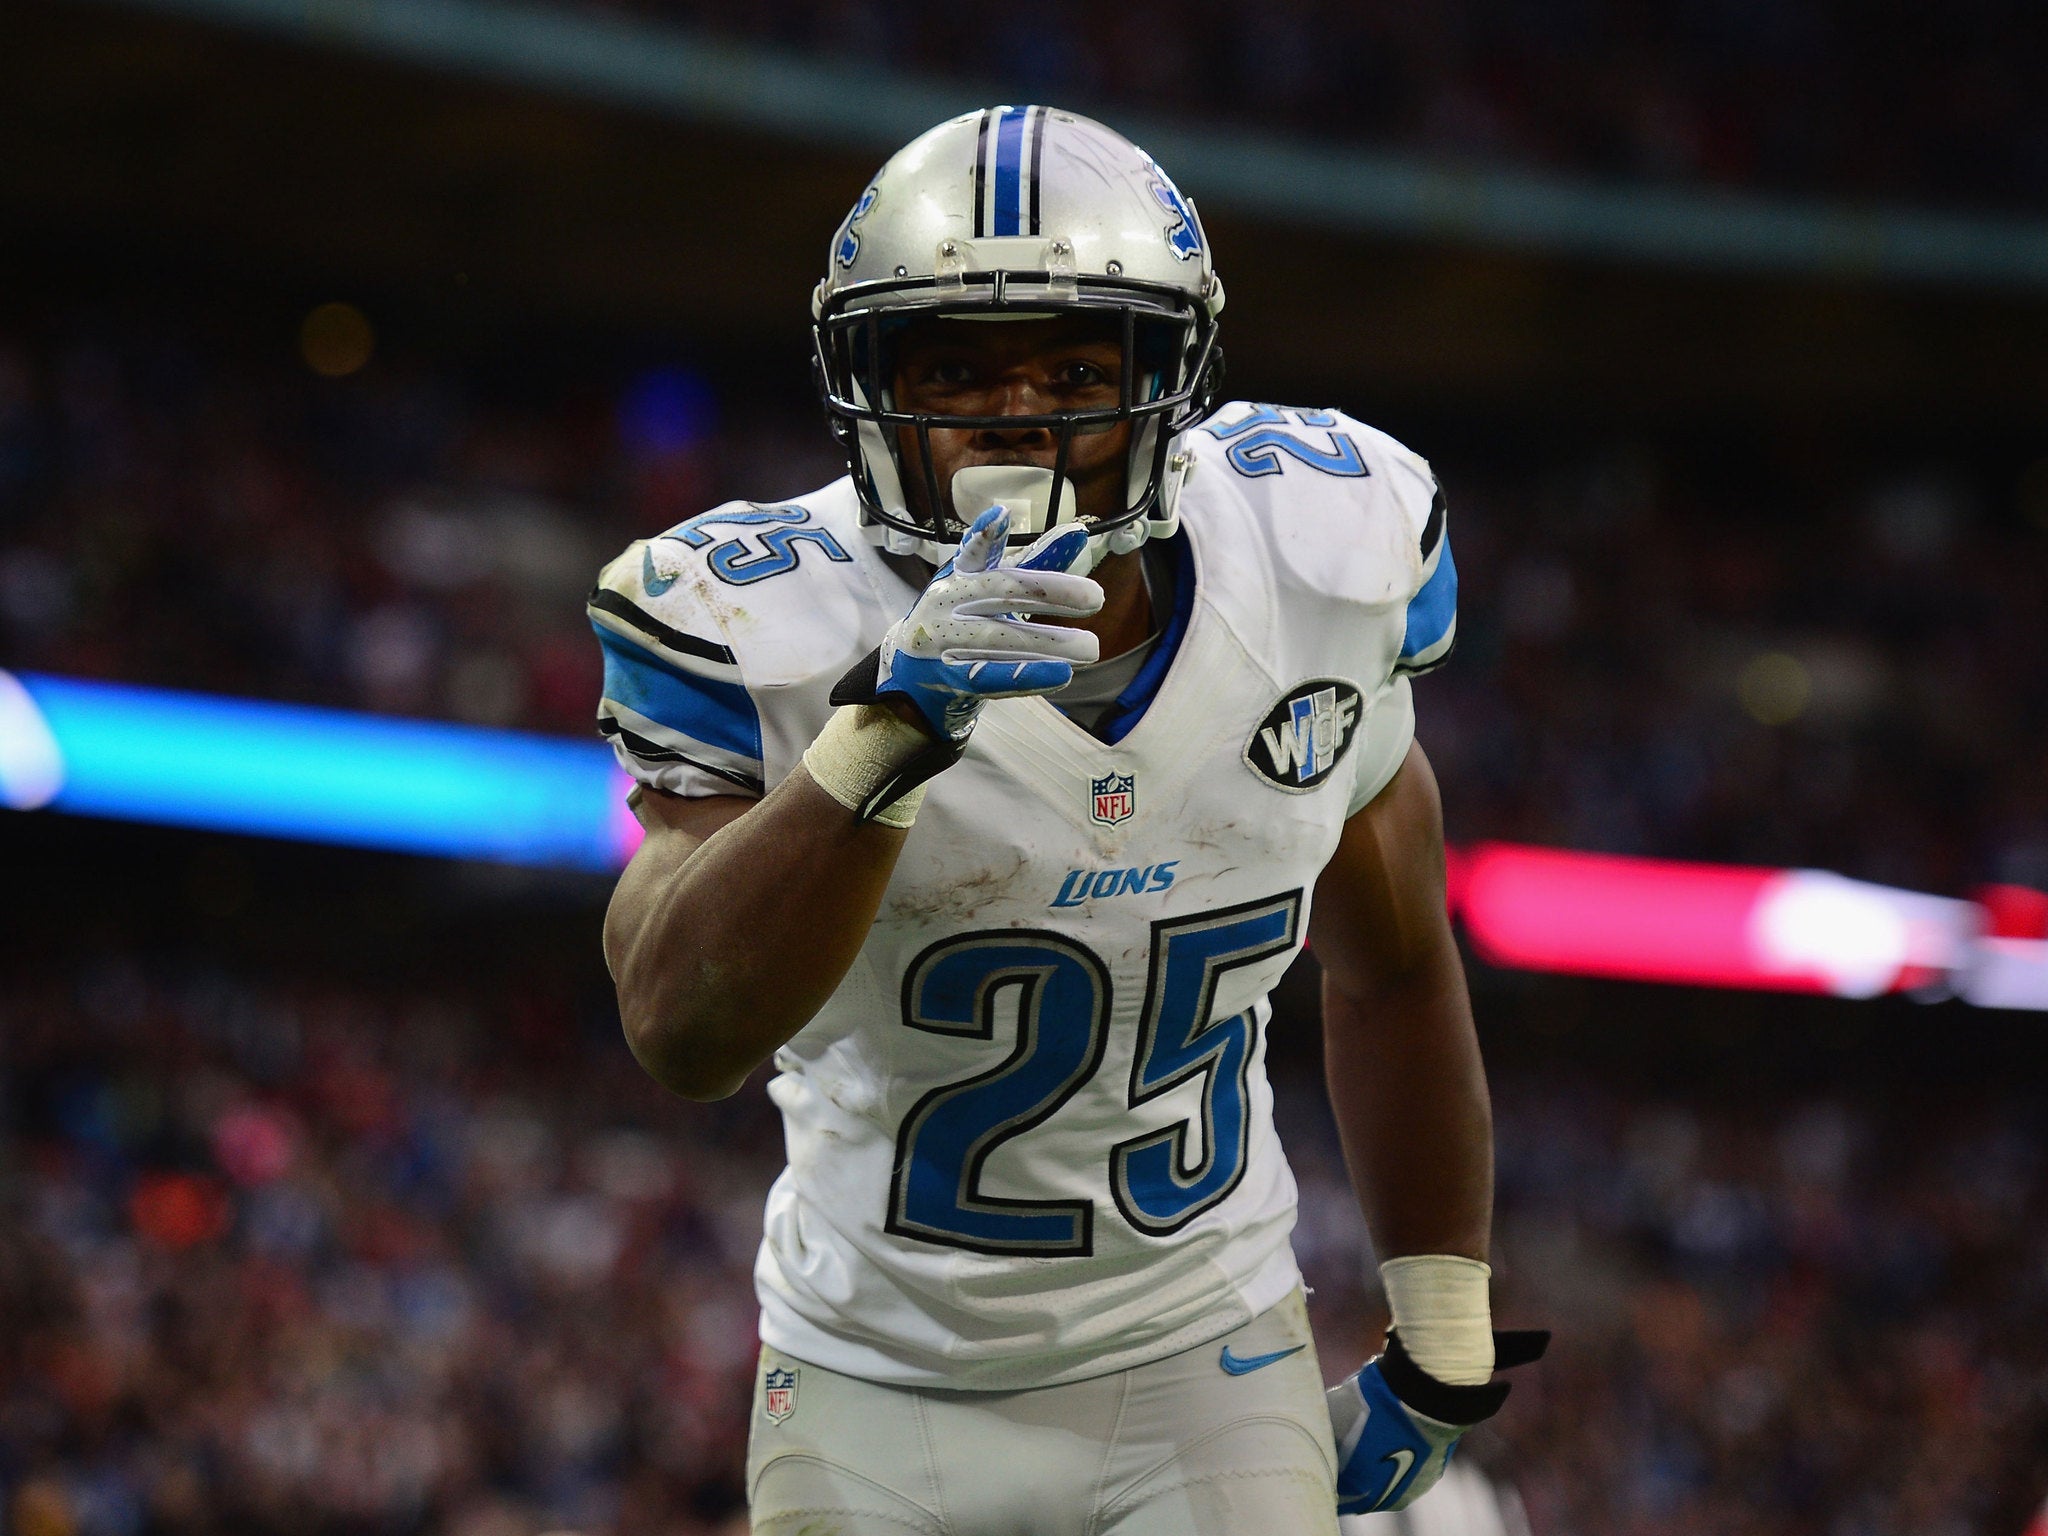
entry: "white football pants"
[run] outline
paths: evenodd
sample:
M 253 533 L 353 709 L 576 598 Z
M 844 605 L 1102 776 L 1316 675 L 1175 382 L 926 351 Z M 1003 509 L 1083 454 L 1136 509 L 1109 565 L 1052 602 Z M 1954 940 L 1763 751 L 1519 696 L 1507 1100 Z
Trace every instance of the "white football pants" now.
M 763 1347 L 752 1412 L 747 1475 L 754 1536 L 1337 1536 L 1332 1433 L 1303 1297 L 1298 1293 L 1231 1333 L 1182 1353 L 1103 1377 L 1033 1390 L 970 1392 L 882 1385 L 836 1373 Z M 1224 1351 L 1255 1368 L 1232 1373 L 1223 1368 Z

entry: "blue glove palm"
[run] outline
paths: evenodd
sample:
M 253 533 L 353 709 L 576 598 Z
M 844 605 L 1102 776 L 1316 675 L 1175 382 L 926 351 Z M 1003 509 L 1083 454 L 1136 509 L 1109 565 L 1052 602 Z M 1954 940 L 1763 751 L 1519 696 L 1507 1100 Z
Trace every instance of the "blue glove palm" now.
M 1327 1393 L 1339 1463 L 1337 1486 L 1339 1514 L 1355 1514 L 1403 1509 L 1437 1483 L 1467 1429 L 1496 1413 L 1510 1390 L 1507 1382 L 1459 1387 L 1436 1381 L 1412 1362 L 1395 1334 L 1389 1333 L 1386 1352 Z M 1540 1358 L 1549 1341 L 1547 1331 L 1495 1332 L 1497 1367 L 1505 1369 Z
M 983 704 L 990 699 L 1047 693 L 1068 685 L 1075 665 L 1095 662 L 1098 652 L 1097 638 L 1082 629 L 1032 622 L 1030 616 L 1079 617 L 1099 611 L 1104 597 L 1096 581 L 1067 572 L 1086 550 L 1088 533 L 1079 523 L 1059 526 L 1039 538 L 1012 567 L 1001 565 L 1010 519 L 1000 504 L 982 513 L 963 537 L 957 555 L 935 574 L 907 615 L 885 634 L 878 655 L 874 693 L 905 695 L 943 741 L 964 745 Z

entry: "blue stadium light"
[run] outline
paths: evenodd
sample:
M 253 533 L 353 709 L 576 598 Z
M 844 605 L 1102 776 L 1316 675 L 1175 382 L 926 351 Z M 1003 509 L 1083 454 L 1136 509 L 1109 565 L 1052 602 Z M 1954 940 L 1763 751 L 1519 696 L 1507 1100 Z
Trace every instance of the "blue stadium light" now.
M 602 744 L 458 725 L 0 671 L 0 805 L 454 857 L 608 872 L 623 866 L 641 837 L 624 800 L 630 781 Z M 2020 916 L 2006 922 L 1980 903 L 1893 889 L 1813 870 L 1753 869 L 1491 844 L 1452 852 L 1452 905 L 1482 957 L 1503 968 L 1854 997 L 1900 992 L 2003 1009 L 2048 1011 L 2048 894 L 2005 888 Z
M 620 434 L 635 453 L 663 456 L 684 451 L 702 441 L 716 426 L 716 402 L 708 383 L 701 375 L 678 366 L 649 370 L 633 382 L 621 397 L 619 412 Z
M 38 675 L 0 675 L 0 804 L 70 813 L 463 858 L 595 870 L 616 870 L 637 831 L 623 805 L 626 778 L 604 745 L 507 731 Z

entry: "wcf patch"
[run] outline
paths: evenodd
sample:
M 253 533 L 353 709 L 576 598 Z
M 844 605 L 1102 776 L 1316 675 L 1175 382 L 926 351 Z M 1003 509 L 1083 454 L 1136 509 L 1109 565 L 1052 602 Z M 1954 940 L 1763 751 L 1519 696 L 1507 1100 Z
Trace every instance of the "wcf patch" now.
M 1325 782 L 1352 746 L 1363 711 L 1362 695 L 1356 687 L 1340 679 L 1319 679 L 1301 683 L 1276 702 L 1248 739 L 1243 754 L 1245 762 L 1266 784 L 1293 793 L 1308 793 Z

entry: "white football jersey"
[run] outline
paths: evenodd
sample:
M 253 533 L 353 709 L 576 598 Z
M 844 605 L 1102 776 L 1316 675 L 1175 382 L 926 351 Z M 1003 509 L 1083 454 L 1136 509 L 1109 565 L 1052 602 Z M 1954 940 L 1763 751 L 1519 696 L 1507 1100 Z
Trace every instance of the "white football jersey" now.
M 826 1007 L 777 1053 L 770 1091 L 785 1120 L 788 1165 L 771 1190 L 757 1272 L 763 1339 L 792 1356 L 877 1381 L 993 1390 L 1052 1384 L 1123 1369 L 1215 1338 L 1282 1299 L 1299 1280 L 1289 1243 L 1297 1193 L 1275 1134 L 1264 1064 L 1269 992 L 1303 943 L 1312 891 L 1347 818 L 1393 777 L 1414 733 L 1407 675 L 1440 661 L 1454 638 L 1455 580 L 1440 497 L 1426 463 L 1383 434 L 1340 414 L 1234 403 L 1183 439 L 1196 464 L 1181 495 L 1177 613 L 1110 743 L 1087 734 L 1041 697 L 986 706 L 962 760 L 933 781 L 862 951 Z M 730 504 L 630 547 L 604 571 L 590 609 L 608 663 L 599 723 L 637 779 L 682 794 L 758 793 L 790 772 L 830 715 L 829 690 L 914 602 L 920 571 L 865 540 L 848 480 L 781 505 Z M 802 946 L 795 933 L 760 935 L 762 944 Z

